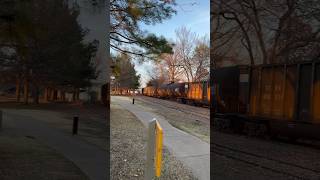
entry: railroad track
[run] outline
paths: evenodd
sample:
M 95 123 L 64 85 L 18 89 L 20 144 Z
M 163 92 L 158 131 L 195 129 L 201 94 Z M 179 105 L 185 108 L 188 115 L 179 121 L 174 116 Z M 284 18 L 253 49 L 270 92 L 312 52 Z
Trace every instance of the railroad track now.
M 156 98 L 142 96 L 136 96 L 138 97 L 137 99 L 146 103 L 152 104 L 159 105 L 169 108 L 174 109 L 181 112 L 190 114 L 196 116 L 201 117 L 201 119 L 207 119 L 205 120 L 199 120 L 207 124 L 210 124 L 210 113 L 209 109 L 206 113 L 203 109 L 201 112 L 201 109 L 193 109 L 196 108 L 201 108 L 199 107 L 194 107 L 182 104 L 176 103 L 178 102 L 173 102 Z M 151 101 L 151 98 L 152 98 L 153 101 Z M 189 107 L 186 107 L 187 106 Z M 206 109 L 207 111 L 207 108 Z
M 212 142 L 211 141 L 212 151 L 213 153 L 223 157 L 241 162 L 252 166 L 261 168 L 272 172 L 275 173 L 283 175 L 287 177 L 290 177 L 298 179 L 310 179 L 310 177 L 315 177 L 320 178 L 320 170 L 316 169 L 309 168 L 299 165 L 284 161 L 277 159 L 275 159 L 261 155 L 260 155 L 253 153 L 244 151 L 226 146 Z
M 213 124 L 213 130 L 217 131 L 218 132 L 230 134 L 238 136 L 246 136 L 252 138 L 256 138 L 262 140 L 267 140 L 271 142 L 271 141 L 285 143 L 287 144 L 301 146 L 310 148 L 316 150 L 320 150 L 320 140 L 310 139 L 298 139 L 293 141 L 284 136 L 280 137 L 275 137 L 271 138 L 267 136 L 269 135 L 267 133 L 266 136 L 260 135 L 250 135 L 243 133 L 235 132 L 227 127 L 217 127 L 217 125 L 215 124 Z M 218 118 L 221 119 L 225 119 L 223 118 Z

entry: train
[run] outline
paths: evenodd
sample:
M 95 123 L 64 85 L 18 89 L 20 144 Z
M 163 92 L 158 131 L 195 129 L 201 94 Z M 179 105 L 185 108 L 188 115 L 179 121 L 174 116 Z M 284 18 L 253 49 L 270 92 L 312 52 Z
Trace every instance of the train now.
M 132 88 L 123 87 L 119 87 L 117 88 L 112 88 L 110 94 L 113 95 L 122 95 L 126 96 L 128 95 L 139 94 L 139 91 L 137 90 L 132 89 Z
M 159 98 L 164 99 L 169 99 L 177 101 L 181 103 L 199 106 L 209 107 L 210 103 L 210 83 L 208 80 L 204 80 L 206 81 L 194 82 L 173 83 L 158 85 L 160 86 L 148 86 L 144 88 L 142 88 L 142 94 L 146 96 Z
M 227 129 L 256 136 L 263 135 L 267 135 L 272 137 L 281 136 L 288 137 L 293 140 L 300 138 L 305 138 L 320 139 L 320 61 L 316 60 L 289 64 L 278 64 L 247 66 L 236 66 L 220 68 L 213 71 L 213 85 L 216 89 L 213 93 L 215 103 L 211 109 L 211 113 L 216 115 L 211 117 L 211 121 L 216 128 L 221 129 Z

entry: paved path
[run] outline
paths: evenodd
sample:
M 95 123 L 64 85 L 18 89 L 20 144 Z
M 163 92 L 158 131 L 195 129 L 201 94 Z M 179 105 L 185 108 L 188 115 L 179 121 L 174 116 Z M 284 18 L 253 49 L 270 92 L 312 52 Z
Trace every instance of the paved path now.
M 3 117 L 3 129 L 8 131 L 19 132 L 25 135 L 32 136 L 38 139 L 59 152 L 74 163 L 92 180 L 105 180 L 107 171 L 106 162 L 106 152 L 96 146 L 92 145 L 76 136 L 71 136 L 71 130 L 69 134 L 64 133 L 52 127 L 47 124 L 29 116 L 22 116 L 21 114 L 15 113 L 17 110 L 8 109 L 4 110 Z
M 210 148 L 209 144 L 199 139 L 172 126 L 162 117 L 153 113 L 145 111 L 137 104 L 133 105 L 131 98 L 118 96 L 114 96 L 110 99 L 114 102 L 120 105 L 124 108 L 130 111 L 138 117 L 146 127 L 148 122 L 154 118 L 157 118 L 164 131 L 164 145 L 168 148 L 170 152 L 192 170 L 193 174 L 200 180 L 210 180 Z

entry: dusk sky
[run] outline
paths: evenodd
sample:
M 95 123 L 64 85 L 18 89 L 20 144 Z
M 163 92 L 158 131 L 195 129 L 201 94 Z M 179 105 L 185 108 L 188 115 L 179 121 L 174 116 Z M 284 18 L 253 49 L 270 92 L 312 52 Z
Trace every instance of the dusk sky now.
M 209 38 L 210 30 L 210 0 L 177 0 L 177 5 L 176 9 L 178 13 L 170 19 L 154 26 L 148 26 L 142 25 L 143 29 L 147 30 L 152 33 L 163 36 L 170 40 L 175 40 L 175 30 L 183 26 L 184 26 L 192 30 L 190 31 L 196 32 L 200 36 L 207 35 Z M 146 62 L 147 63 L 140 64 L 136 63 L 136 69 L 141 76 L 141 84 L 143 88 L 149 79 L 147 71 L 152 69 L 152 63 Z

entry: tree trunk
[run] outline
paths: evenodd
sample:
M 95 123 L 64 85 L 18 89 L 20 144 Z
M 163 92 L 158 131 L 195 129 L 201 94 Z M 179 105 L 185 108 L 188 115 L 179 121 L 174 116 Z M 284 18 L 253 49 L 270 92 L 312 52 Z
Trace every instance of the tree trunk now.
M 17 77 L 16 84 L 16 101 L 19 102 L 20 102 L 20 93 L 21 89 L 19 88 L 21 87 L 20 84 L 20 80 L 21 82 L 20 77 Z
M 48 102 L 48 89 L 47 86 L 44 90 L 44 95 L 43 98 L 44 96 L 44 101 L 47 102 Z
M 62 96 L 61 94 L 62 98 L 62 101 L 65 102 L 65 98 L 66 100 L 65 95 L 65 91 L 62 91 Z
M 267 64 L 268 62 L 268 56 L 265 43 L 264 40 L 264 35 L 262 31 L 262 28 L 261 23 L 259 17 L 258 11 L 255 4 L 255 1 L 253 1 L 253 4 L 254 20 L 256 22 L 254 27 L 256 32 L 257 37 L 260 49 L 262 53 L 263 59 L 263 64 Z
M 79 96 L 80 95 L 79 88 L 77 88 L 76 91 L 76 100 L 79 100 L 80 99 Z
M 48 86 L 47 91 L 47 93 L 46 98 L 49 103 L 50 99 L 50 88 Z
M 53 100 L 51 99 L 52 95 L 52 89 L 50 88 L 48 88 L 48 90 L 47 94 L 48 92 L 47 97 L 48 101 L 49 101 Z
M 50 100 L 53 101 L 54 99 L 54 89 L 52 87 L 50 90 Z
M 33 99 L 33 103 L 35 104 L 39 104 L 39 87 L 36 85 L 34 85 Z
M 54 90 L 53 91 L 53 100 L 56 101 L 57 101 L 57 93 L 58 93 L 56 89 Z
M 50 88 L 50 101 L 53 101 L 54 99 L 54 89 L 52 88 Z
M 28 104 L 29 92 L 29 83 L 28 85 L 29 82 L 27 78 L 25 78 L 24 81 L 24 104 Z
M 73 90 L 73 95 L 72 100 L 73 102 L 76 101 L 76 89 Z
M 60 90 L 58 90 L 58 100 L 61 101 L 62 99 L 62 91 Z

